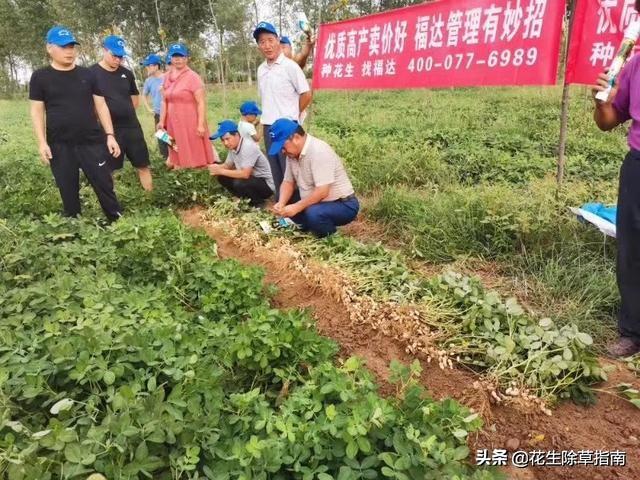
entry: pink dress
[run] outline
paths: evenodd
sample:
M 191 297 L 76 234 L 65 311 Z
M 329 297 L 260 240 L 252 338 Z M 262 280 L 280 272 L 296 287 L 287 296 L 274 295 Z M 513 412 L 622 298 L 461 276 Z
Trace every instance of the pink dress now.
M 207 125 L 205 123 L 205 136 L 201 137 L 197 135 L 198 116 L 197 111 L 197 103 L 193 94 L 200 89 L 204 89 L 204 85 L 199 75 L 186 66 L 182 71 L 178 72 L 174 70 L 165 76 L 163 87 L 163 92 L 167 107 L 166 124 L 167 131 L 175 140 L 178 151 L 169 148 L 169 162 L 176 168 L 200 168 L 215 162 L 216 155 L 209 139 L 210 133 Z

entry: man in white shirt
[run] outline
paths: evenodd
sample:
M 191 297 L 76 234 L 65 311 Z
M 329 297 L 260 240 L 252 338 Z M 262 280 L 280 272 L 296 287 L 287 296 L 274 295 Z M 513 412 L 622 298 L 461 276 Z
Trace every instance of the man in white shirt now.
M 274 26 L 267 22 L 260 22 L 254 31 L 253 36 L 265 60 L 258 68 L 258 86 L 263 112 L 261 118 L 266 150 L 269 151 L 271 144 L 270 129 L 272 124 L 279 118 L 286 118 L 299 122 L 300 113 L 306 109 L 311 102 L 312 96 L 309 85 L 299 65 L 284 55 L 278 34 Z M 277 201 L 287 162 L 281 152 L 276 155 L 268 155 L 276 191 Z
M 298 123 L 287 119 L 279 119 L 273 125 L 271 131 L 272 143 L 269 155 L 281 151 L 286 155 L 287 164 L 278 202 L 273 207 L 274 212 L 281 216 L 290 218 L 305 230 L 322 237 L 335 233 L 338 226 L 346 225 L 355 219 L 359 210 L 359 203 L 350 180 L 341 159 L 327 143 L 306 133 Z M 287 205 L 296 187 L 299 189 L 301 199 L 294 203 Z

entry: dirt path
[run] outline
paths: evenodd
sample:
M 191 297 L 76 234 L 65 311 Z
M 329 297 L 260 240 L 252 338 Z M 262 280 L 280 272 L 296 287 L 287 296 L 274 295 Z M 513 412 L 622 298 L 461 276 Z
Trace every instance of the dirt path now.
M 555 409 L 551 417 L 538 412 L 523 412 L 513 406 L 490 404 L 488 393 L 474 386 L 478 378 L 475 374 L 459 369 L 442 369 L 418 356 L 423 366 L 422 382 L 435 398 L 453 397 L 482 413 L 485 420 L 485 429 L 471 442 L 474 449 L 508 448 L 512 450 L 537 451 L 626 451 L 626 466 L 613 468 L 588 466 L 562 467 L 539 467 L 523 469 L 509 468 L 508 473 L 510 479 L 560 480 L 575 480 L 585 478 L 592 480 L 606 480 L 615 479 L 640 480 L 640 410 L 623 400 L 606 393 L 599 393 L 597 405 L 587 408 L 565 402 Z M 394 358 L 408 364 L 417 357 L 405 352 L 406 345 L 372 329 L 353 324 L 346 310 L 325 288 L 290 266 L 293 261 L 286 253 L 271 251 L 264 247 L 243 244 L 242 239 L 229 237 L 229 233 L 202 220 L 199 209 L 191 209 L 182 213 L 183 221 L 194 228 L 204 228 L 205 232 L 217 241 L 219 255 L 223 258 L 234 258 L 245 264 L 258 265 L 265 269 L 265 282 L 279 287 L 273 305 L 279 308 L 307 308 L 315 318 L 320 333 L 333 339 L 340 345 L 342 356 L 357 355 L 365 359 L 369 368 L 376 376 L 382 394 L 389 394 L 394 391 L 387 381 L 389 364 Z M 623 382 L 639 384 L 636 378 L 623 366 L 615 365 L 609 381 L 602 389 Z

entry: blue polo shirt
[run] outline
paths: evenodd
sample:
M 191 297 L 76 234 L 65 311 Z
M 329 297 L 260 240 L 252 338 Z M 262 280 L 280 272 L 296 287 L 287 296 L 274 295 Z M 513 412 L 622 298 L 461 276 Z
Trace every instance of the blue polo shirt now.
M 162 101 L 162 85 L 164 81 L 164 75 L 159 77 L 150 77 L 145 80 L 143 87 L 143 95 L 147 96 L 151 96 L 152 100 L 152 107 L 155 114 L 160 114 Z

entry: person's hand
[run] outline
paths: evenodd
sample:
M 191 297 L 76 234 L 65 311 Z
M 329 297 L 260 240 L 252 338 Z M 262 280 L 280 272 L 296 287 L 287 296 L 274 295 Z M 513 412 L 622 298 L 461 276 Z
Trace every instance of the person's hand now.
M 120 147 L 119 146 L 116 140 L 112 135 L 108 135 L 107 138 L 107 146 L 110 154 L 115 158 L 119 157 L 121 153 Z
M 199 137 L 204 137 L 206 132 L 206 130 L 204 126 L 200 125 L 197 128 L 197 132 L 196 132 Z
M 44 165 L 50 165 L 50 160 L 52 159 L 52 155 L 51 150 L 48 144 L 46 143 L 42 143 L 41 145 L 40 143 L 38 150 L 39 150 L 40 160 L 43 164 Z
M 213 163 L 215 164 L 213 164 L 208 165 L 208 167 L 209 171 L 212 176 L 215 176 L 220 174 L 222 167 L 221 165 Z
M 156 130 L 165 130 L 165 126 L 162 122 L 158 122 L 156 126 Z
M 595 84 L 592 89 L 592 93 L 594 97 L 598 92 L 603 91 L 607 89 L 609 85 L 609 76 L 605 71 L 599 74 Z M 612 89 L 606 102 L 602 102 L 598 101 L 596 102 L 603 103 L 611 103 L 615 97 L 618 90 L 618 86 L 614 85 Z
M 294 216 L 301 212 L 303 209 L 298 206 L 297 204 L 293 204 L 285 206 L 281 210 L 281 211 L 280 215 L 284 217 L 289 217 L 289 218 Z
M 316 37 L 313 33 L 309 32 L 308 31 L 306 42 L 312 47 L 314 47 L 316 42 Z
M 282 209 L 283 209 L 285 205 L 283 203 L 279 202 L 278 202 L 273 205 L 272 209 L 271 209 L 273 213 L 277 215 L 281 215 Z

